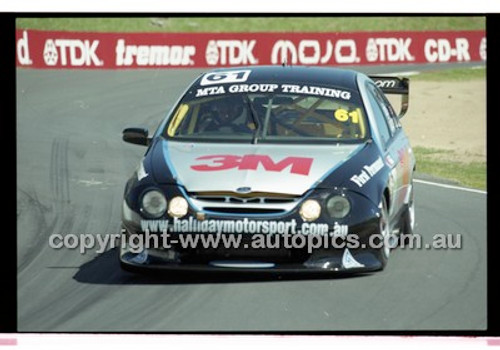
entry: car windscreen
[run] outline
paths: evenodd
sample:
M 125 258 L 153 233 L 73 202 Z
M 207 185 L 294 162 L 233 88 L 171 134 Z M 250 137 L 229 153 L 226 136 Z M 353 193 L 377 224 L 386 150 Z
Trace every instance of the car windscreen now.
M 293 85 L 288 85 L 288 90 L 283 88 L 267 92 L 239 92 L 208 95 L 193 92 L 187 93 L 176 108 L 163 133 L 165 137 L 179 140 L 251 142 L 257 143 L 273 142 L 277 143 L 358 142 L 366 139 L 368 131 L 365 115 L 359 97 L 352 92 L 323 87 L 298 86 L 292 90 Z

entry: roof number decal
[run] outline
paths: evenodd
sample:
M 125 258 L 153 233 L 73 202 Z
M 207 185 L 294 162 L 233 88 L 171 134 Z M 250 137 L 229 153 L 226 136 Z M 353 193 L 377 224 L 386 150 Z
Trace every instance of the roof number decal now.
M 200 85 L 203 86 L 218 84 L 235 83 L 243 82 L 247 81 L 248 77 L 252 70 L 235 70 L 233 71 L 217 72 L 209 73 L 203 76 L 202 81 L 201 79 Z

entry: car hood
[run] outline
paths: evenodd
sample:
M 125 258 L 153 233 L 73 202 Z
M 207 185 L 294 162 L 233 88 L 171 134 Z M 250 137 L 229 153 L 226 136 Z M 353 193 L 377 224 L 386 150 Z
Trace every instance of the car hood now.
M 160 164 L 153 169 L 156 181 L 160 183 L 177 183 L 185 187 L 188 192 L 262 192 L 301 195 L 311 188 L 317 185 L 362 148 L 361 144 L 316 145 L 250 144 L 194 143 L 179 142 L 162 140 L 155 146 L 155 152 L 161 152 L 162 156 L 155 157 Z

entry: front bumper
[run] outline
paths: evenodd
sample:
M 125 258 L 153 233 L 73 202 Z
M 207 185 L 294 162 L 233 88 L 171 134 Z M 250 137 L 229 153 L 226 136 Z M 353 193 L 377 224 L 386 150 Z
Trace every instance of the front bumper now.
M 337 237 L 338 246 L 324 246 L 312 248 L 308 245 L 298 248 L 285 246 L 279 236 L 280 243 L 278 248 L 252 248 L 249 242 L 252 240 L 252 235 L 245 235 L 238 247 L 216 247 L 204 248 L 203 246 L 187 247 L 178 243 L 170 245 L 168 249 L 155 247 L 145 248 L 139 251 L 128 243 L 128 237 L 134 234 L 145 234 L 124 226 L 122 241 L 120 245 L 120 264 L 126 270 L 135 272 L 154 271 L 162 271 L 211 272 L 315 272 L 339 273 L 344 272 L 352 273 L 376 271 L 384 268 L 379 249 L 371 248 L 369 242 L 371 234 L 377 233 L 378 223 L 378 216 L 360 225 L 350 228 L 356 235 L 358 239 L 353 246 L 349 239 Z M 331 242 L 332 237 L 321 237 Z M 204 235 L 204 233 L 191 233 L 191 235 Z M 304 236 L 306 243 L 308 238 Z
M 157 270 L 208 271 L 220 272 L 239 271 L 252 272 L 275 271 L 289 272 L 298 271 L 321 272 L 360 272 L 380 270 L 385 266 L 379 249 L 372 248 L 369 242 L 371 235 L 378 234 L 380 213 L 377 206 L 361 194 L 349 192 L 352 208 L 350 215 L 341 220 L 335 221 L 323 211 L 318 219 L 312 223 L 304 221 L 299 213 L 300 203 L 292 210 L 279 214 L 228 214 L 198 210 L 190 202 L 190 211 L 183 219 L 182 232 L 174 229 L 171 231 L 189 235 L 205 235 L 216 234 L 222 228 L 224 233 L 244 236 L 247 243 L 256 235 L 280 236 L 279 227 L 290 229 L 294 235 L 306 235 L 305 228 L 308 224 L 326 227 L 330 232 L 326 232 L 326 236 L 339 233 L 347 245 L 346 235 L 355 234 L 358 245 L 334 246 L 330 245 L 315 249 L 289 248 L 280 243 L 279 248 L 249 249 L 245 246 L 233 247 L 229 249 L 221 248 L 186 247 L 179 244 L 161 248 L 144 249 L 140 251 L 132 248 L 126 238 L 133 235 L 145 235 L 146 228 L 143 224 L 146 220 L 139 213 L 135 200 L 129 196 L 131 207 L 124 201 L 123 232 L 120 250 L 120 263 L 124 269 L 132 271 Z M 342 190 L 316 190 L 303 197 L 302 201 L 310 198 L 318 200 L 324 207 L 326 200 L 331 193 Z M 164 186 L 163 190 L 168 198 L 180 195 L 189 198 L 178 186 Z M 166 214 L 163 221 L 168 221 L 168 233 L 174 226 L 174 220 Z M 193 220 L 206 224 L 208 231 L 198 230 L 202 226 L 192 225 Z M 235 224 L 234 231 L 227 230 L 225 223 Z M 276 223 L 277 231 L 272 230 L 272 222 Z M 210 222 L 214 222 L 214 230 L 210 230 Z
M 345 267 L 342 263 L 342 253 L 333 254 L 326 258 L 316 260 L 312 259 L 307 261 L 317 263 L 317 265 L 311 265 L 304 263 L 284 263 L 278 264 L 255 261 L 250 262 L 242 260 L 228 260 L 226 266 L 210 264 L 186 264 L 175 262 L 170 262 L 158 260 L 150 255 L 146 260 L 139 262 L 134 258 L 139 254 L 127 254 L 127 252 L 120 252 L 120 261 L 122 268 L 130 272 L 139 272 L 137 273 L 168 271 L 224 273 L 238 272 L 251 273 L 353 273 L 370 272 L 382 269 L 382 264 L 375 254 L 368 252 L 361 252 L 353 255 L 358 262 L 364 262 L 363 267 Z

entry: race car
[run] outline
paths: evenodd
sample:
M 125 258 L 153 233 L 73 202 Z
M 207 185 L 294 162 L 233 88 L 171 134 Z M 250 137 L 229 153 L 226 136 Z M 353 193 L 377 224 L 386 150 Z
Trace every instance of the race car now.
M 281 66 L 255 66 L 213 70 L 199 76 L 186 90 L 151 137 L 144 128 L 128 128 L 123 131 L 123 141 L 148 147 L 145 154 L 125 187 L 122 218 L 122 239 L 119 256 L 121 267 L 127 271 L 138 272 L 162 270 L 207 271 L 278 271 L 361 272 L 381 270 L 385 267 L 398 235 L 413 233 L 415 218 L 412 180 L 416 160 L 400 122 L 408 107 L 409 79 L 385 76 L 371 77 L 353 70 L 285 65 Z M 397 114 L 385 94 L 401 95 L 401 109 Z

